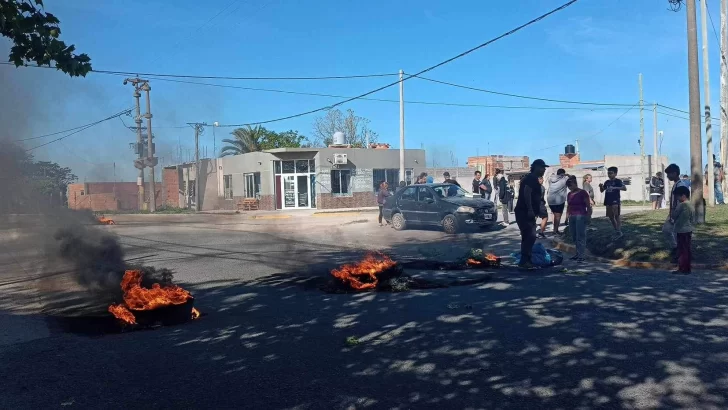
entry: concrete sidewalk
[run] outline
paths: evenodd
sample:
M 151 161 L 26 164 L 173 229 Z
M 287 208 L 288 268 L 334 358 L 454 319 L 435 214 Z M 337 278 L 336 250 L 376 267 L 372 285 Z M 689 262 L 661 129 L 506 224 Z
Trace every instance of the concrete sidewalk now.
M 201 214 L 243 215 L 246 219 L 284 219 L 302 217 L 326 217 L 349 216 L 355 216 L 361 213 L 373 213 L 378 211 L 378 207 L 362 207 L 358 208 L 344 208 L 322 209 L 311 209 L 281 210 L 269 211 L 265 210 L 253 211 L 240 211 L 236 213 L 235 211 L 203 211 L 199 213 Z

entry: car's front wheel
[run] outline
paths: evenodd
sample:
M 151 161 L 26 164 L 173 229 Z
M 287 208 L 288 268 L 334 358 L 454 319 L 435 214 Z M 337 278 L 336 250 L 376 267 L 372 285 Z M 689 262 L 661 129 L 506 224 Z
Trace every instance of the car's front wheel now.
M 458 230 L 458 225 L 457 220 L 454 215 L 449 215 L 445 216 L 442 222 L 444 232 L 448 234 L 456 234 Z
M 400 231 L 406 229 L 406 222 L 402 214 L 401 213 L 397 213 L 392 216 L 392 222 L 391 222 L 394 229 Z

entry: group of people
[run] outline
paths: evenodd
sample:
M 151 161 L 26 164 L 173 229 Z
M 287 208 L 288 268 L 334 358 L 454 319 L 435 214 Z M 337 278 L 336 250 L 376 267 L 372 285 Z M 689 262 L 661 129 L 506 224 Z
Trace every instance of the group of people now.
M 502 170 L 496 168 L 491 182 L 490 174 L 486 174 L 483 178 L 481 171 L 475 171 L 472 183 L 472 194 L 478 195 L 487 200 L 492 200 L 496 205 L 500 202 L 502 211 L 502 225 L 510 225 L 510 213 L 513 209 L 513 203 L 515 196 L 515 189 L 513 183 L 508 181 Z
M 543 185 L 543 178 L 547 166 L 543 160 L 537 159 L 531 165 L 530 171 L 521 181 L 515 211 L 516 220 L 522 237 L 520 268 L 533 269 L 531 259 L 533 247 L 538 237 L 543 236 L 548 216 L 547 203 L 554 217 L 554 232 L 558 234 L 562 215 L 565 209 L 576 252 L 572 259 L 581 262 L 585 260 L 587 228 L 590 222 L 595 203 L 591 174 L 583 177 L 582 189 L 578 187 L 576 176 L 566 174 L 565 170 L 560 169 L 550 177 L 548 195 Z M 690 273 L 692 256 L 691 247 L 694 218 L 694 210 L 689 201 L 690 195 L 689 185 L 681 178 L 679 166 L 672 164 L 665 169 L 666 176 L 674 183 L 669 199 L 669 215 L 662 228 L 671 252 L 672 261 L 678 264 L 677 273 Z M 627 189 L 623 181 L 618 178 L 618 167 L 609 167 L 607 171 L 608 179 L 599 185 L 600 192 L 604 193 L 604 202 L 606 213 L 615 231 L 613 241 L 623 236 L 621 229 L 621 192 Z M 541 233 L 537 234 L 537 218 L 541 218 Z

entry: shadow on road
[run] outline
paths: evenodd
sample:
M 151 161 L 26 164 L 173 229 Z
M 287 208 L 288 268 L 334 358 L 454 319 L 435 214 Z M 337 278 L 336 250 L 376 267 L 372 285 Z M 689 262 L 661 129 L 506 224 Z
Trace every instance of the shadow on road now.
M 5 380 L 0 408 L 44 408 L 71 401 L 78 407 L 331 408 L 701 408 L 725 408 L 728 390 L 728 302 L 728 278 L 706 273 L 692 277 L 610 273 L 595 265 L 585 277 L 547 270 L 536 273 L 497 272 L 492 281 L 476 286 L 398 293 L 325 294 L 304 284 L 312 276 L 328 275 L 329 269 L 360 258 L 366 250 L 312 243 L 263 232 L 256 239 L 271 244 L 269 253 L 202 245 L 184 245 L 175 253 L 181 258 L 233 258 L 244 268 L 261 263 L 281 273 L 249 281 L 214 280 L 181 284 L 195 294 L 196 304 L 207 316 L 188 325 L 93 338 L 60 335 L 13 346 L 0 353 L 0 377 Z M 461 234 L 444 241 L 395 243 L 387 251 L 399 258 L 454 259 L 471 247 L 483 247 L 482 236 Z M 143 239 L 147 253 L 169 252 L 175 242 Z M 77 294 L 47 294 L 46 303 L 52 305 Z M 488 241 L 489 248 L 516 246 L 510 238 Z

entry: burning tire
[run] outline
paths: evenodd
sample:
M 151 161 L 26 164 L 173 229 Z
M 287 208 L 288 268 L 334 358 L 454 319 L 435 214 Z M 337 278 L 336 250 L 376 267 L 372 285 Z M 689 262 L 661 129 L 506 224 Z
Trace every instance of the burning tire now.
M 456 234 L 458 230 L 458 224 L 457 220 L 454 215 L 446 215 L 443 220 L 442 223 L 444 232 L 448 234 Z
M 401 213 L 397 213 L 392 216 L 392 225 L 394 229 L 400 231 L 406 229 L 406 222 L 402 214 Z

